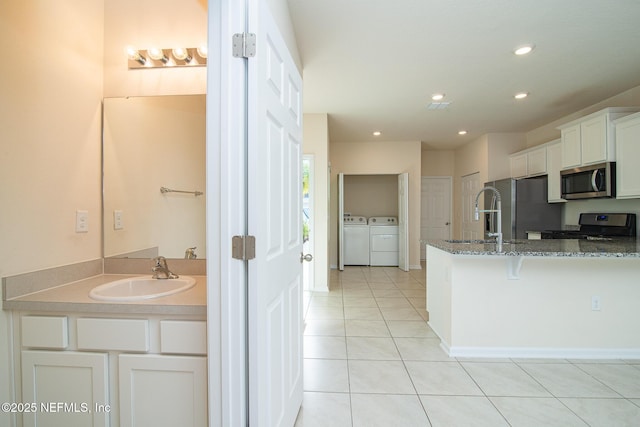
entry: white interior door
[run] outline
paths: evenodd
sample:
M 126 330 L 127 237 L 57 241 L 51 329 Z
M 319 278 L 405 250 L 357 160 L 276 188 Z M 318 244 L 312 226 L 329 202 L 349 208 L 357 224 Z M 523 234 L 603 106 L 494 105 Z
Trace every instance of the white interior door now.
M 344 174 L 339 172 L 338 177 L 338 262 L 339 270 L 342 271 L 344 270 Z
M 452 187 L 452 181 L 451 177 L 422 177 L 421 186 L 421 240 L 440 239 L 451 239 Z M 426 259 L 426 245 L 421 245 L 421 260 Z
M 403 173 L 398 175 L 398 238 L 399 250 L 398 254 L 399 268 L 405 271 L 409 271 L 410 266 L 409 261 L 409 234 L 408 201 L 409 177 L 408 173 Z
M 248 156 L 248 233 L 256 238 L 255 259 L 248 261 L 248 303 L 249 405 L 249 424 L 253 426 L 293 426 L 303 398 L 303 361 L 302 344 L 303 328 L 302 305 L 303 292 L 301 256 L 302 250 L 302 79 L 270 13 L 265 0 L 250 0 L 248 32 L 256 34 L 256 57 L 248 60 L 248 119 L 249 123 Z
M 481 187 L 479 173 L 475 173 L 462 177 L 462 239 L 468 239 L 472 240 L 479 239 L 482 234 L 482 223 L 474 219 L 475 198 Z

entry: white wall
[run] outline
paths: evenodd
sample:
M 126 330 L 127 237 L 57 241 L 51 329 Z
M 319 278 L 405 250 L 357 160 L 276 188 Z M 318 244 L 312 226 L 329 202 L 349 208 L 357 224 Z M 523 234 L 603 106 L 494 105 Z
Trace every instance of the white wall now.
M 421 154 L 421 172 L 422 176 L 453 176 L 455 171 L 455 150 L 423 150 Z
M 337 214 L 338 210 L 337 187 L 337 177 L 338 173 L 358 175 L 377 174 L 392 174 L 409 173 L 409 265 L 414 266 L 420 266 L 420 197 L 421 175 L 421 141 L 381 142 L 364 142 L 332 143 L 330 147 L 331 171 L 331 206 L 330 210 L 331 226 L 330 265 L 337 266 Z
M 303 154 L 314 155 L 314 186 L 313 190 L 314 198 L 314 244 L 313 253 L 315 266 L 314 271 L 314 289 L 319 290 L 328 290 L 329 284 L 329 211 L 328 207 L 329 195 L 329 151 L 328 118 L 327 114 L 303 114 Z

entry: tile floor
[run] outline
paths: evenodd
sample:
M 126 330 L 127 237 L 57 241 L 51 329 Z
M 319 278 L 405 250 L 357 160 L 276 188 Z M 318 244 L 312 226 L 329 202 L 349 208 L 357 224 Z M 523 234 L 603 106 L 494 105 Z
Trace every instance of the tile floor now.
M 344 272 L 332 271 L 330 293 L 308 293 L 305 298 L 304 401 L 296 423 L 297 427 L 318 427 L 465 426 L 562 426 L 640 426 L 640 360 L 622 361 L 523 359 L 468 359 L 450 358 L 439 348 L 439 340 L 426 323 L 424 269 L 406 273 L 396 268 L 378 267 L 347 267 Z

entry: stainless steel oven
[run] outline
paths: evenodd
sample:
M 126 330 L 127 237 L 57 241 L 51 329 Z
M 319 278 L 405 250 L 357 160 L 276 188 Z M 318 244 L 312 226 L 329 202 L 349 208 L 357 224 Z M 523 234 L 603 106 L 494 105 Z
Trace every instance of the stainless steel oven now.
M 562 198 L 570 200 L 573 199 L 579 199 L 615 197 L 615 162 L 604 163 L 580 167 L 561 171 L 561 182 Z

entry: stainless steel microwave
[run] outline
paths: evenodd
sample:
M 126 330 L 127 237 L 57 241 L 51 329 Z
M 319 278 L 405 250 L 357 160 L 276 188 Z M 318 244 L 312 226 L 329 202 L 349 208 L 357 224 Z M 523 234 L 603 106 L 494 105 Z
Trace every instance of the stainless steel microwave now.
M 603 163 L 575 168 L 561 171 L 561 186 L 562 198 L 569 200 L 576 199 L 601 198 L 610 198 L 615 197 L 616 193 L 615 188 L 615 181 L 616 177 L 615 162 Z

